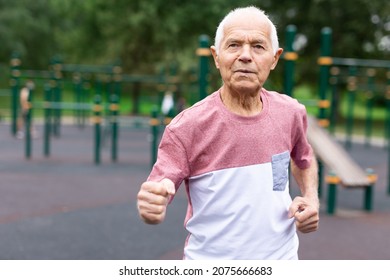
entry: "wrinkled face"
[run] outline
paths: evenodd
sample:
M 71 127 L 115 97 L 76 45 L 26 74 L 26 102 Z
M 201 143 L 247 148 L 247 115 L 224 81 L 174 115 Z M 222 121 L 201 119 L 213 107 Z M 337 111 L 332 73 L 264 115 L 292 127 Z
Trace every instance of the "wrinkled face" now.
M 258 92 L 265 82 L 269 75 L 270 71 L 274 69 L 281 53 L 283 49 L 273 50 L 271 40 L 270 33 L 271 29 L 268 21 L 264 18 L 255 17 L 250 15 L 242 15 L 231 19 L 225 24 L 224 33 L 219 51 L 212 47 L 212 52 L 216 66 L 219 70 L 225 86 L 229 91 L 242 93 L 251 92 Z

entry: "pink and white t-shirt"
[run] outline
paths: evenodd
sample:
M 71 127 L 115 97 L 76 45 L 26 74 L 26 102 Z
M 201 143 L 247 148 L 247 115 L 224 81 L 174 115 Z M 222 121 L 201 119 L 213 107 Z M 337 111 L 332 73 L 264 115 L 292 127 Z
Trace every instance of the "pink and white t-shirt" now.
M 177 189 L 184 180 L 188 197 L 188 207 L 184 225 L 189 233 L 184 250 L 184 259 L 297 259 L 298 239 L 293 218 L 288 220 L 288 209 L 292 201 L 289 193 L 288 168 L 291 157 L 299 168 L 309 168 L 312 152 L 306 138 L 307 121 L 305 107 L 288 96 L 262 89 L 260 93 L 264 108 L 260 114 L 250 117 L 239 116 L 229 111 L 222 103 L 219 90 L 177 115 L 165 130 L 159 147 L 158 158 L 148 179 L 152 181 L 159 181 L 166 177 L 172 180 Z

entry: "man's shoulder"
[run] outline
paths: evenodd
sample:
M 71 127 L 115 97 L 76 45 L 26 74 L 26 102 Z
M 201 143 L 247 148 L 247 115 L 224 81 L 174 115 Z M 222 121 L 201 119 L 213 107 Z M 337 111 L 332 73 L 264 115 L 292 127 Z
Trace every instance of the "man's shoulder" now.
M 199 101 L 181 112 L 173 119 L 169 125 L 170 128 L 173 129 L 177 127 L 193 126 L 204 121 L 207 121 L 212 113 L 217 110 L 214 102 L 217 97 L 218 92 L 214 92 L 205 98 Z
M 270 91 L 263 89 L 263 94 L 265 95 L 269 102 L 271 109 L 271 110 L 275 111 L 278 108 L 280 112 L 286 110 L 287 112 L 285 113 L 290 113 L 299 112 L 300 114 L 304 114 L 306 113 L 306 109 L 304 105 L 302 104 L 296 99 L 292 97 L 285 94 L 274 91 Z
M 283 103 L 281 104 L 291 105 L 302 106 L 297 99 L 294 98 L 285 94 L 274 91 L 263 89 L 263 93 L 266 94 L 267 98 L 271 101 L 274 102 Z

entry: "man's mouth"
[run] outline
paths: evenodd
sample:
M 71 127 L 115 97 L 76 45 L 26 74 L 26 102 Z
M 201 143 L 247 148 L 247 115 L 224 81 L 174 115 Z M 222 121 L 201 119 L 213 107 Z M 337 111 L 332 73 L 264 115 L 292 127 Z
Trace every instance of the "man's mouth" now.
M 254 73 L 256 72 L 246 69 L 238 69 L 233 72 L 244 73 Z

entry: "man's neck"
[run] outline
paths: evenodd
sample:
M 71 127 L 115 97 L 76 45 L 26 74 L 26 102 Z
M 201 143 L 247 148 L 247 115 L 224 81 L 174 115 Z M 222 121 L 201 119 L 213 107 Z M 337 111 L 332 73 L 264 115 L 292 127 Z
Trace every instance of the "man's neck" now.
M 263 106 L 261 98 L 259 92 L 247 93 L 238 93 L 229 91 L 223 87 L 220 92 L 220 97 L 223 103 L 228 110 L 238 115 L 245 116 L 253 116 L 259 114 L 262 110 Z

